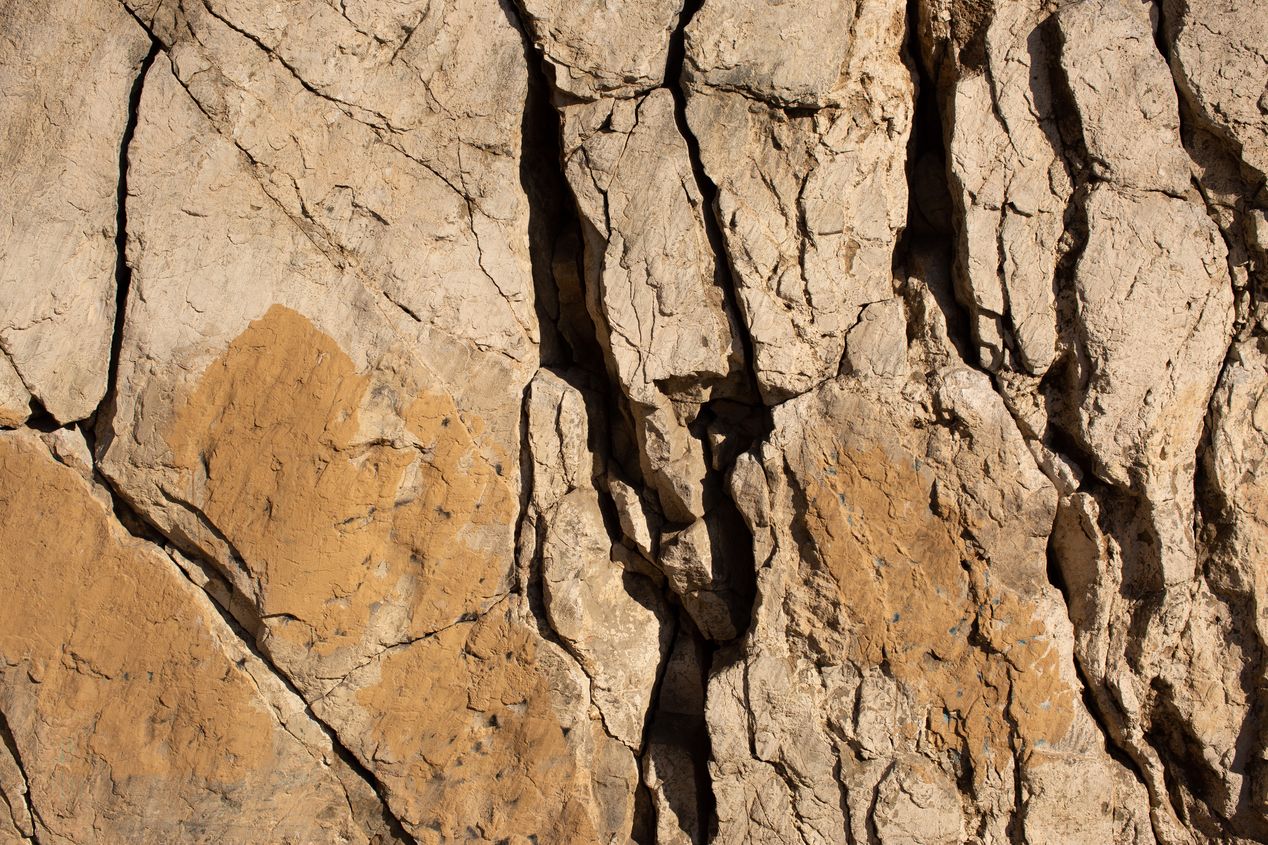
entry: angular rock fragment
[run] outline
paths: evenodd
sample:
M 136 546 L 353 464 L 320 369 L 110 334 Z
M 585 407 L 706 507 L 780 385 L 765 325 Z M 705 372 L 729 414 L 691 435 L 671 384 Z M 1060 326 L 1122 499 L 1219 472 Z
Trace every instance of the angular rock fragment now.
M 1170 44 L 1172 69 L 1179 89 L 1198 117 L 1229 143 L 1252 174 L 1253 183 L 1261 191 L 1268 174 L 1268 49 L 1268 19 L 1258 7 L 1208 0 L 1167 0 L 1161 4 L 1165 37 Z
M 524 0 L 520 4 L 526 26 L 540 49 L 551 72 L 551 81 L 559 91 L 582 100 L 644 92 L 662 84 L 670 41 L 682 12 L 683 0 L 657 0 L 637 4 L 597 2 L 561 2 L 557 0 Z
M 595 463 L 583 441 L 575 437 L 590 430 L 582 394 L 548 370 L 541 370 L 529 387 L 528 414 L 529 437 L 534 457 L 533 508 L 527 520 L 540 535 L 541 580 L 547 621 L 591 679 L 591 692 L 608 732 L 636 752 L 640 749 L 661 661 L 670 637 L 669 616 L 659 590 L 645 574 L 623 568 L 606 527 L 594 481 Z
M 1061 254 L 1065 212 L 1072 186 L 1058 128 L 1051 74 L 1050 14 L 1041 2 L 1008 3 L 974 13 L 970 5 L 938 1 L 921 3 L 922 60 L 933 76 L 944 119 L 947 171 L 956 218 L 956 287 L 971 316 L 970 329 L 981 365 L 993 370 L 1006 367 L 1041 376 L 1057 357 L 1057 308 L 1054 279 Z

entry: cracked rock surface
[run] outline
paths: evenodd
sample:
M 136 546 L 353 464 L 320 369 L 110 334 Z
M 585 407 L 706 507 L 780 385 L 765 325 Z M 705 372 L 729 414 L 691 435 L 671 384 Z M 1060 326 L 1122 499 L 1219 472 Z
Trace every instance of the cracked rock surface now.
M 0 12 L 0 594 L 0 843 L 599 843 L 603 845 L 1197 845 L 1268 841 L 1268 269 L 1268 6 L 1230 0 L 297 0 L 31 0 Z

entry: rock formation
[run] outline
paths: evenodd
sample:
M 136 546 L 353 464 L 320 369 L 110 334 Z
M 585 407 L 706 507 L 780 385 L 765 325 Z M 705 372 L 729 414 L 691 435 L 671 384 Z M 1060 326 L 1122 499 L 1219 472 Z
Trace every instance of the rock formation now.
M 1268 125 L 1268 6 L 1232 0 L 291 0 L 30 0 L 0 14 L 0 539 L 0 843 L 595 843 L 599 845 L 1189 845 L 1268 842 L 1268 488 Z

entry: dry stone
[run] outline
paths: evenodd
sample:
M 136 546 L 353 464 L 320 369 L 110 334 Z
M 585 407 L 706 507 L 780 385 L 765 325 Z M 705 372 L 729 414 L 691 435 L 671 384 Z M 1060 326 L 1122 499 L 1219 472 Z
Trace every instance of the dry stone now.
M 1268 502 L 1261 479 L 1268 447 L 1268 19 L 1261 4 L 1228 0 L 579 0 L 37 0 L 0 13 L 0 614 L 0 843 L 488 843 L 492 845 L 1244 845 L 1268 841 Z
M 142 29 L 117 3 L 43 0 L 7 6 L 0 24 L 0 76 L 5 94 L 0 103 L 0 155 L 7 181 L 0 200 L 0 406 L 0 425 L 21 423 L 32 397 L 63 424 L 90 417 L 107 390 L 116 304 L 117 230 L 121 149 L 125 141 L 130 93 L 151 44 Z

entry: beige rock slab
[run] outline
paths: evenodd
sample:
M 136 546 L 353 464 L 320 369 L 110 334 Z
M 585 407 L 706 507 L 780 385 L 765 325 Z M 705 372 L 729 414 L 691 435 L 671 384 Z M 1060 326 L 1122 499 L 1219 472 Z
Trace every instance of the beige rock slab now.
M 584 0 L 577 2 L 562 0 L 525 0 L 520 4 L 526 24 L 551 71 L 551 80 L 554 86 L 569 95 L 588 100 L 609 96 L 630 96 L 660 85 L 664 80 L 670 38 L 679 22 L 684 0 L 656 0 L 640 3 L 612 3 L 605 0 Z
M 23 391 L 33 396 L 61 423 L 88 418 L 105 395 L 115 317 L 116 219 L 123 142 L 131 91 L 151 40 L 119 4 L 108 0 L 43 0 L 6 5 L 0 24 L 0 152 L 6 184 L 0 195 L 0 359 L 0 420 L 0 425 L 24 415 Z M 16 384 L 10 369 L 21 376 Z
M 703 170 L 717 188 L 716 208 L 743 321 L 752 340 L 755 375 L 768 404 L 801 394 L 837 374 L 844 349 L 844 337 L 865 305 L 891 297 L 893 251 L 907 214 L 905 152 L 914 110 L 912 75 L 902 57 L 906 27 L 902 2 L 752 3 L 743 5 L 706 1 L 687 28 L 686 119 L 698 143 Z M 788 50 L 790 42 L 821 46 Z
M 488 356 L 478 374 L 456 388 L 426 363 L 436 339 L 328 259 L 263 193 L 238 149 L 220 137 L 160 59 L 147 79 L 134 149 L 133 290 L 125 332 L 117 409 L 102 467 L 129 500 L 182 547 L 211 559 L 254 608 L 262 642 L 306 695 L 318 694 L 383 647 L 425 635 L 490 606 L 507 592 L 513 559 L 520 389 L 499 356 Z M 457 354 L 444 367 L 480 359 L 476 351 L 447 342 Z

